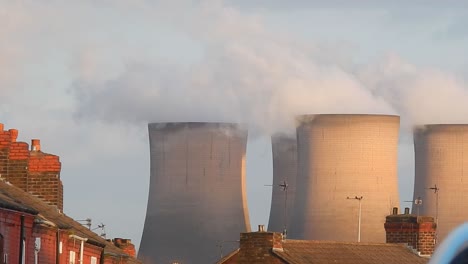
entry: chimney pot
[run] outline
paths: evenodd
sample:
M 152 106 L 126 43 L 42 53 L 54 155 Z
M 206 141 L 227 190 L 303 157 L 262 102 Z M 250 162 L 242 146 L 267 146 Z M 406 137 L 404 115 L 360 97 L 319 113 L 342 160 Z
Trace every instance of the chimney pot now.
M 0 123 L 0 131 L 4 131 L 4 124 L 2 123 Z
M 398 207 L 393 207 L 392 215 L 393 213 L 393 215 L 397 215 L 398 213 Z
M 32 139 L 31 142 L 31 151 L 39 151 L 41 150 L 40 141 L 39 139 Z
M 11 140 L 11 142 L 16 142 L 16 140 L 18 136 L 18 130 L 16 129 L 9 129 Z
M 405 207 L 404 212 L 404 214 L 409 214 L 410 210 L 409 207 Z
M 258 232 L 265 232 L 265 228 L 264 225 L 258 225 Z

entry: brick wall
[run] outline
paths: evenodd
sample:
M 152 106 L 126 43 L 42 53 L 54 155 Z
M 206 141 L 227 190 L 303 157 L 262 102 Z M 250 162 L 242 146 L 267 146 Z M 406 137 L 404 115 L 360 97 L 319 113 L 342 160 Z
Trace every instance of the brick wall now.
M 38 257 L 39 263 L 56 263 L 56 253 L 57 245 L 56 241 L 57 233 L 57 228 L 49 227 L 50 226 L 35 224 L 33 236 L 38 238 L 39 236 L 41 245 L 38 253 Z
M 42 199 L 52 205 L 56 206 L 61 210 L 63 210 L 63 186 L 60 178 L 61 164 L 58 156 L 53 155 L 34 150 L 31 150 L 28 166 L 28 192 Z
M 18 263 L 20 251 L 20 246 L 21 220 L 21 215 L 25 216 L 24 217 L 24 228 L 25 246 L 25 250 L 23 253 L 25 257 L 26 263 L 34 263 L 34 247 L 35 241 L 32 235 L 32 231 L 34 216 L 29 214 L 18 212 L 0 208 L 0 233 L 3 237 L 4 243 L 4 248 L 3 252 L 6 254 L 7 263 Z M 0 256 L 2 258 L 5 256 Z
M 123 250 L 123 252 L 129 255 L 130 256 L 134 257 L 136 256 L 136 252 L 134 244 L 132 244 L 130 239 L 116 238 L 112 240 L 112 241 L 114 245 Z
M 36 139 L 32 139 L 32 150 L 29 150 L 29 145 L 24 142 L 17 142 L 18 130 L 12 129 L 5 131 L 0 123 L 0 176 L 14 185 L 42 199 L 48 203 L 57 206 L 58 209 L 63 210 L 63 186 L 60 178 L 61 164 L 58 156 L 45 153 L 41 151 L 40 141 Z
M 241 233 L 240 238 L 240 249 L 237 257 L 238 259 L 238 263 L 246 263 L 257 264 L 264 263 L 279 264 L 284 262 L 271 253 L 273 249 L 282 250 L 282 234 L 273 232 L 260 232 Z
M 395 214 L 386 217 L 385 229 L 386 231 L 386 239 L 387 243 L 405 243 L 415 249 L 423 255 L 432 255 L 435 245 L 435 239 L 436 225 L 433 217 L 419 216 L 404 214 L 399 215 Z

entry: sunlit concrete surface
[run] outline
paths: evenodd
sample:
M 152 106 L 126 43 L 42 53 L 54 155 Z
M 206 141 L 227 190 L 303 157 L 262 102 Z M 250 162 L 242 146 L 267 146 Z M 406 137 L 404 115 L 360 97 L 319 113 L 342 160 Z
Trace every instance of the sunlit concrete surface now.
M 268 231 L 283 232 L 284 229 L 289 230 L 289 228 L 291 221 L 295 195 L 296 191 L 297 159 L 297 146 L 296 135 L 275 134 L 272 138 L 273 175 L 272 197 L 270 214 L 268 226 Z M 284 184 L 284 183 L 288 184 L 286 190 Z
M 417 127 L 414 131 L 415 167 L 415 176 L 414 199 L 422 199 L 422 205 L 413 205 L 412 213 L 417 213 L 436 217 L 438 223 L 437 234 L 439 243 L 455 228 L 468 220 L 468 125 L 428 125 Z
M 245 184 L 245 162 L 247 131 L 234 124 L 216 123 L 151 123 L 149 127 L 151 166 L 150 188 L 146 218 L 138 257 L 146 263 L 214 263 L 222 254 L 226 254 L 238 247 L 239 233 L 250 231 Z
M 358 241 L 359 200 L 346 198 L 362 197 L 361 230 L 360 239 L 364 242 L 385 242 L 385 231 L 383 227 L 386 215 L 391 214 L 392 208 L 399 205 L 397 178 L 397 153 L 399 130 L 399 117 L 386 115 L 307 115 L 298 117 L 297 135 L 298 139 L 298 177 L 296 183 L 297 188 L 294 212 L 290 235 L 295 238 L 301 239 L 351 241 Z

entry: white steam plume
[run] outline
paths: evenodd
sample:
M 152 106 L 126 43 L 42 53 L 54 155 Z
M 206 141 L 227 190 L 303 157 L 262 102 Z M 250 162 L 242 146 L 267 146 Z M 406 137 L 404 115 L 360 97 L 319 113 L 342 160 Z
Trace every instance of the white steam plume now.
M 242 15 L 234 9 L 224 6 L 218 1 L 211 1 L 211 5 L 187 6 L 182 10 L 191 10 L 190 15 L 186 15 L 184 21 L 173 21 L 165 18 L 203 47 L 200 59 L 187 66 L 168 63 L 140 60 L 127 62 L 121 74 L 105 80 L 82 78 L 75 83 L 75 92 L 80 95 L 79 116 L 96 118 L 114 122 L 125 120 L 131 122 L 202 121 L 218 121 L 247 123 L 254 132 L 270 132 L 292 129 L 295 115 L 309 113 L 396 113 L 382 98 L 371 93 L 350 70 L 344 70 L 342 60 L 338 60 L 329 50 L 306 43 L 298 43 L 288 40 L 289 36 L 274 34 L 263 26 L 259 17 Z M 176 12 L 170 8 L 165 13 Z M 89 68 L 85 64 L 81 68 Z

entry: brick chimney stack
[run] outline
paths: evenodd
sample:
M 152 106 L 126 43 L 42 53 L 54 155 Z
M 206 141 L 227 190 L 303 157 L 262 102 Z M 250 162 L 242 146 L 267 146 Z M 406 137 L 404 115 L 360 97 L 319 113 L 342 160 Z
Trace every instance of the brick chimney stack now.
M 136 252 L 134 244 L 132 244 L 130 239 L 116 238 L 112 240 L 112 241 L 115 246 L 121 249 L 127 254 L 130 256 L 135 257 L 136 257 Z
M 0 177 L 19 188 L 43 200 L 48 204 L 56 206 L 58 209 L 63 210 L 63 186 L 60 179 L 61 165 L 60 160 L 58 156 L 42 152 L 39 138 L 31 140 L 31 148 L 26 142 L 17 142 L 18 134 L 18 130 L 14 129 L 4 130 L 4 125 L 0 123 Z
M 282 263 L 277 257 L 273 256 L 272 251 L 275 250 L 282 250 L 282 234 L 274 232 L 267 232 L 263 225 L 259 225 L 259 230 L 256 232 L 245 233 L 241 233 L 240 238 L 240 248 L 238 258 L 238 263 L 270 263 L 274 264 L 278 263 Z
M 18 132 L 19 133 L 17 129 L 9 129 L 10 137 L 11 137 L 11 141 L 12 143 L 16 142 L 18 136 Z
M 38 139 L 32 139 L 31 142 L 31 151 L 40 151 L 41 149 L 40 140 Z
M 409 210 L 405 210 L 405 214 L 398 214 L 396 209 L 394 210 L 392 215 L 387 216 L 384 226 L 386 231 L 386 243 L 405 243 L 420 253 L 420 255 L 430 255 L 434 252 L 435 244 L 436 224 L 433 217 L 427 216 L 417 216 L 409 213 Z

